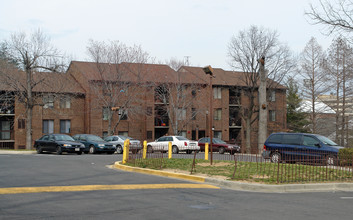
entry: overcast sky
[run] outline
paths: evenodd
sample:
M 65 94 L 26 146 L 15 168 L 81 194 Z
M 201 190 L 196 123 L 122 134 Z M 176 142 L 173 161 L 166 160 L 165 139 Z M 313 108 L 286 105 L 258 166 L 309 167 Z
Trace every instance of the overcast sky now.
M 304 15 L 304 10 L 308 8 L 309 2 L 317 5 L 318 0 L 216 0 L 80 0 L 0 0 L 0 41 L 8 39 L 11 33 L 22 31 L 29 32 L 38 28 L 51 38 L 53 44 L 60 50 L 73 56 L 75 60 L 87 60 L 86 47 L 89 39 L 100 40 L 118 40 L 128 45 L 141 45 L 143 49 L 160 61 L 165 61 L 173 57 L 180 59 L 189 58 L 189 62 L 194 66 L 204 66 L 209 65 L 230 70 L 227 54 L 227 46 L 232 36 L 243 30 L 255 25 L 279 31 L 281 41 L 287 43 L 294 53 L 300 53 L 313 35 L 325 49 L 331 42 L 331 38 L 321 34 L 320 29 L 323 27 L 310 25 Z

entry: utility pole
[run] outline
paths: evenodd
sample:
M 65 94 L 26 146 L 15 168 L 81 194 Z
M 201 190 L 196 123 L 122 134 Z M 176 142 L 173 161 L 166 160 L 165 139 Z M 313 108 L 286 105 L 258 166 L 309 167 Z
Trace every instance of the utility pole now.
M 259 119 L 258 140 L 258 149 L 259 153 L 262 151 L 264 142 L 266 141 L 267 135 L 267 114 L 268 108 L 267 110 L 266 90 L 266 86 L 267 72 L 264 67 L 265 63 L 265 57 L 262 57 L 262 58 L 258 60 L 259 64 L 259 74 L 260 82 L 258 91 L 259 101 Z

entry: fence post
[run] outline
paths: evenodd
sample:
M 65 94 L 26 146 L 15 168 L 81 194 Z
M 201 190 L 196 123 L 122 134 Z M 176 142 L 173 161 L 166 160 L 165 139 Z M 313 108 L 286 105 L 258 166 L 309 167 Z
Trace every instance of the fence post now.
M 171 159 L 172 157 L 172 142 L 168 142 L 168 159 Z
M 124 142 L 123 157 L 123 164 L 124 164 L 128 161 L 129 153 L 129 139 L 126 139 Z
M 143 143 L 143 159 L 146 159 L 147 151 L 147 143 L 146 139 Z
M 205 160 L 208 160 L 209 152 L 209 145 L 206 141 L 205 146 Z

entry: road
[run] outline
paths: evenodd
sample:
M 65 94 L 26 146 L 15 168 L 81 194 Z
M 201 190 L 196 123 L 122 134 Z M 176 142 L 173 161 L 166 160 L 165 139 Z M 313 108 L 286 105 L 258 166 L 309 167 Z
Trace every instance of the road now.
M 8 155 L 0 154 L 0 190 L 5 190 L 9 194 L 0 194 L 0 219 L 275 219 L 341 219 L 352 219 L 353 192 L 275 194 L 234 191 L 226 189 L 192 188 L 187 187 L 163 188 L 165 184 L 174 184 L 180 186 L 192 183 L 187 181 L 127 172 L 106 167 L 121 159 L 121 155 L 76 155 L 72 154 L 58 155 L 51 154 L 33 155 Z M 13 193 L 13 187 L 39 187 L 43 188 L 65 186 L 94 186 L 92 185 L 119 186 L 132 186 L 128 190 L 119 188 L 113 189 L 80 191 L 76 190 L 70 191 L 60 187 L 58 192 Z M 146 188 L 136 189 L 137 184 Z M 150 189 L 151 184 L 160 188 Z

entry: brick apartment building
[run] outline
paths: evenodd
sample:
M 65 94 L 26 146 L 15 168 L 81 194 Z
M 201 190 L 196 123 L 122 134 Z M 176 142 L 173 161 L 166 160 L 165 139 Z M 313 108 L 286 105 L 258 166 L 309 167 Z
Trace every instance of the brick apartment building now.
M 165 65 L 123 63 L 119 65 L 72 61 L 66 74 L 42 73 L 46 86 L 39 86 L 34 92 L 40 93 L 41 105 L 35 106 L 33 118 L 33 141 L 46 133 L 65 133 L 72 135 L 79 133 L 89 133 L 104 136 L 108 134 L 108 130 L 115 134 L 124 134 L 140 140 L 150 141 L 164 135 L 177 133 L 195 140 L 208 135 L 209 87 L 209 76 L 204 73 L 201 67 L 183 67 L 176 71 Z M 242 80 L 244 73 L 223 70 L 215 68 L 214 72 L 213 85 L 213 124 L 214 136 L 229 142 L 236 142 L 245 148 L 245 134 L 244 123 L 240 116 L 240 111 L 249 104 L 249 99 L 241 90 L 247 87 Z M 0 101 L 0 148 L 10 148 L 19 149 L 24 148 L 25 142 L 25 108 L 16 97 L 12 103 Z M 276 88 L 269 91 L 268 108 L 269 112 L 268 133 L 286 130 L 286 88 L 278 84 Z M 251 143 L 253 149 L 257 149 L 257 123 L 255 122 L 252 129 Z M 0 84 L 0 91 L 4 92 L 10 90 L 4 85 Z M 108 121 L 110 112 L 112 117 Z M 115 98 L 114 102 L 108 102 Z

